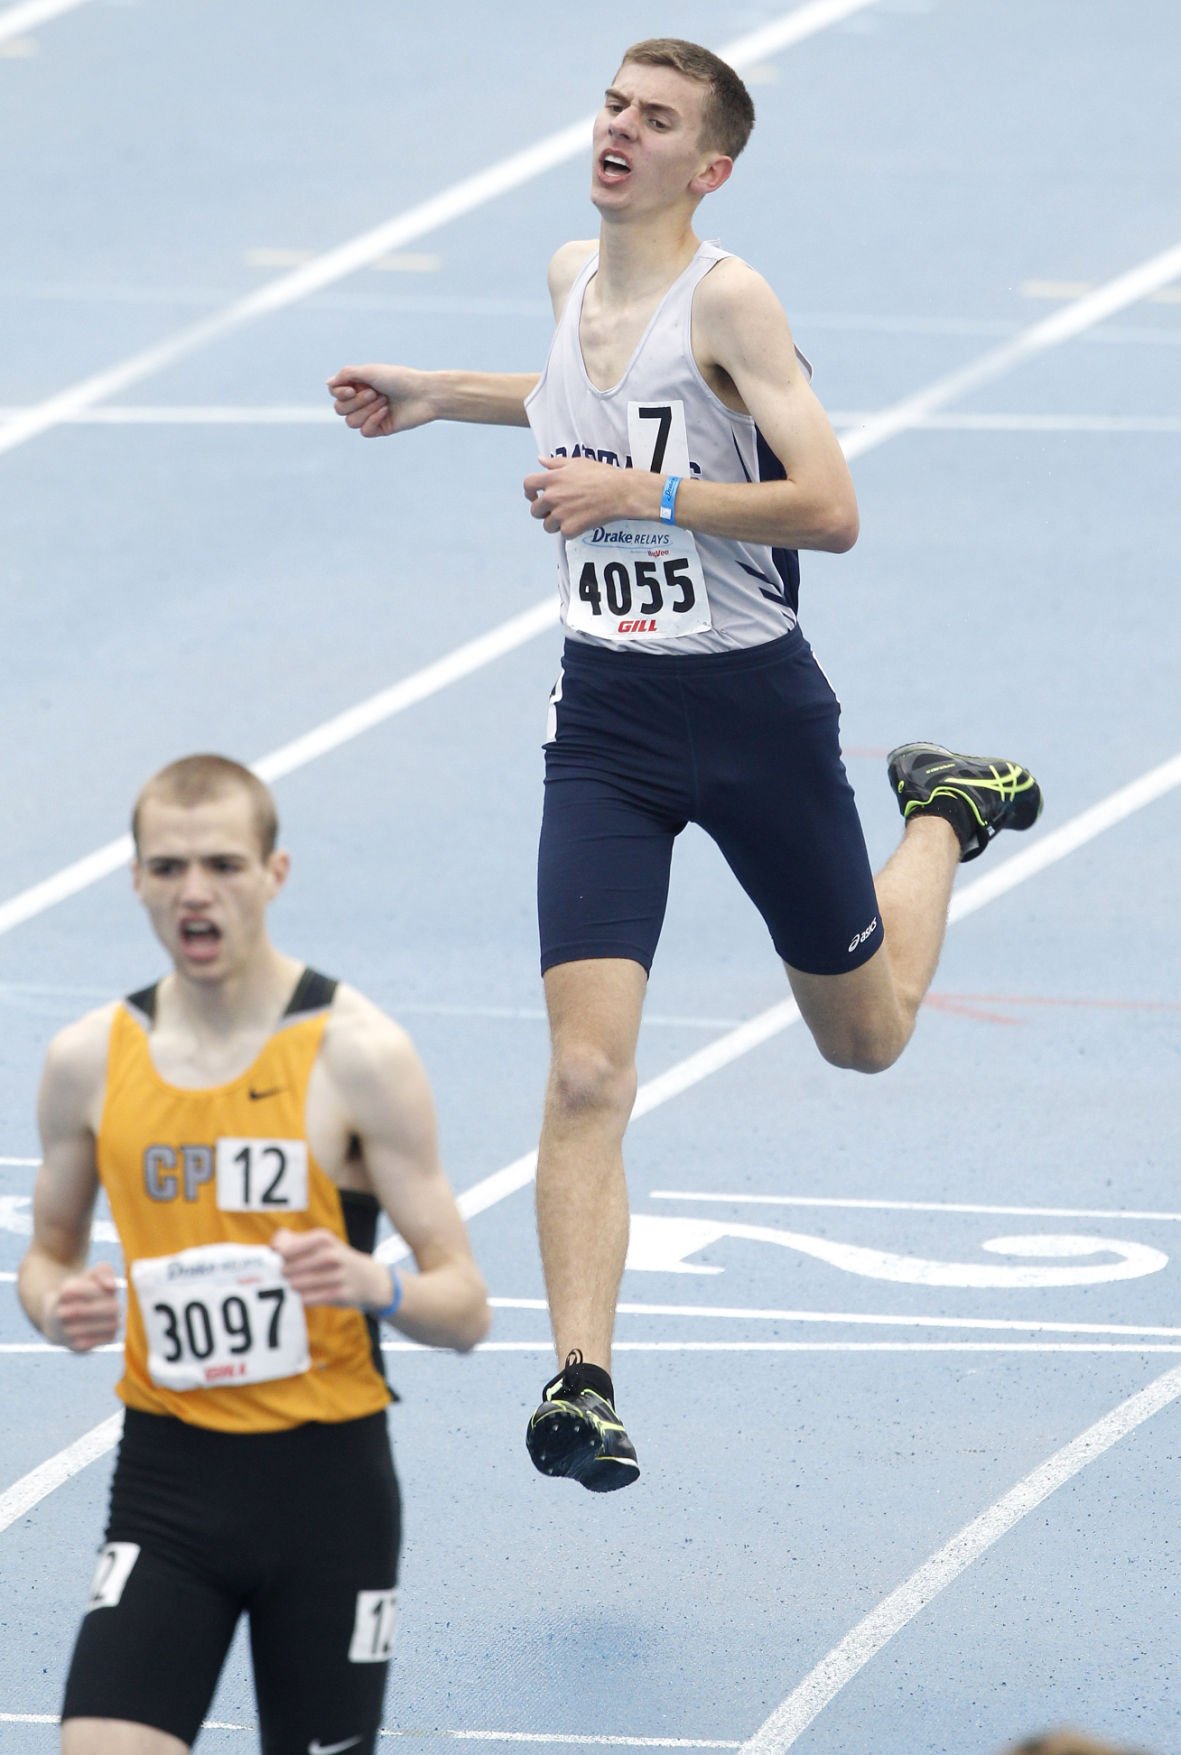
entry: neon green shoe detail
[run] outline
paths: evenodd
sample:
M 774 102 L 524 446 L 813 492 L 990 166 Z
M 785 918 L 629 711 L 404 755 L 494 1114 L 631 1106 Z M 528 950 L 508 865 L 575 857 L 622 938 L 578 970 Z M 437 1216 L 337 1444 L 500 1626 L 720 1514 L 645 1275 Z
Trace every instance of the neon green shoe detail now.
M 543 1400 L 531 1417 L 526 1435 L 526 1447 L 537 1470 L 548 1475 L 573 1478 L 593 1492 L 608 1492 L 627 1486 L 639 1477 L 635 1449 L 611 1402 L 589 1386 L 584 1379 L 581 1353 L 571 1352 L 561 1373 L 543 1389 Z
M 1043 801 L 1040 787 L 1030 771 L 1008 759 L 979 758 L 960 755 L 934 743 L 912 743 L 893 749 L 888 759 L 888 776 L 905 820 L 921 812 L 942 817 L 954 828 L 961 845 L 961 862 L 977 858 L 1001 829 L 1027 830 L 1040 817 Z

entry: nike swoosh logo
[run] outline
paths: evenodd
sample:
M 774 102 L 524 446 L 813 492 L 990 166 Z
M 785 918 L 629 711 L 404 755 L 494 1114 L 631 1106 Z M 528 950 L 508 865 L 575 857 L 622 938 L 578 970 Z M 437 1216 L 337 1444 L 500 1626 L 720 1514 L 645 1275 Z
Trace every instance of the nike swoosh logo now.
M 249 1099 L 255 1101 L 262 1100 L 281 1093 L 285 1087 L 273 1087 L 262 1090 L 249 1089 Z M 344 1748 L 350 1745 L 337 1745 L 336 1748 Z M 319 1751 L 316 1755 L 325 1755 L 325 1751 Z
M 355 1736 L 344 1741 L 331 1744 L 323 1744 L 317 1739 L 308 1745 L 308 1755 L 340 1755 L 340 1752 L 356 1747 L 363 1739 L 359 1736 Z

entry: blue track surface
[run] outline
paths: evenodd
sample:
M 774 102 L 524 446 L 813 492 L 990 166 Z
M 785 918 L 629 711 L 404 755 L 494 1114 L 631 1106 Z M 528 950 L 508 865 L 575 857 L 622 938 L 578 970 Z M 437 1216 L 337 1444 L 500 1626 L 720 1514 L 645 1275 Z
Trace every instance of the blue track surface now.
M 1176 1542 L 1181 1407 L 1146 1415 L 1001 1532 L 874 1648 L 870 1631 L 806 1725 L 778 1711 L 891 1593 L 1071 1441 L 1181 1363 L 1181 1202 L 1175 1176 L 1181 1030 L 1176 884 L 1181 797 L 1165 782 L 1156 796 L 953 924 L 928 1014 L 901 1064 L 872 1082 L 831 1070 L 795 1024 L 639 1116 L 628 1151 L 636 1236 L 615 1379 L 646 1472 L 635 1490 L 603 1501 L 532 1473 L 521 1437 L 550 1358 L 528 1188 L 476 1211 L 471 1235 L 499 1307 L 491 1343 L 472 1358 L 392 1352 L 408 1540 L 387 1730 L 426 1753 L 478 1731 L 494 1746 L 724 1747 L 818 1755 L 987 1755 L 1029 1730 L 1069 1721 L 1162 1755 L 1177 1751 Z M 546 599 L 553 555 L 520 498 L 530 436 L 448 426 L 368 446 L 328 419 L 322 380 L 348 359 L 531 369 L 549 337 L 544 265 L 557 242 L 593 230 L 583 159 L 568 160 L 271 315 L 230 328 L 6 449 L 21 415 L 236 303 L 285 273 L 591 113 L 627 42 L 670 30 L 718 46 L 784 16 L 771 6 L 662 8 L 436 7 L 91 0 L 24 33 L 0 33 L 0 387 L 0 565 L 5 831 L 0 907 L 119 835 L 141 779 L 172 756 L 208 746 L 254 761 Z M 778 288 L 827 406 L 854 445 L 860 424 L 1181 241 L 1180 19 L 1170 0 L 873 0 L 749 70 L 760 119 L 751 147 L 701 228 L 750 258 Z M 1038 831 L 964 871 L 964 892 L 1181 751 L 1175 566 L 1181 411 L 1181 290 L 1174 279 L 870 450 L 855 463 L 864 535 L 848 557 L 805 557 L 802 622 L 844 701 L 847 759 L 876 861 L 897 837 L 881 755 L 922 736 L 1028 759 L 1050 801 Z M 559 642 L 550 627 L 277 782 L 295 873 L 274 922 L 282 946 L 358 983 L 413 1031 L 435 1083 L 451 1180 L 469 1191 L 534 1144 L 546 1056 L 531 899 L 544 709 Z M 50 1035 L 79 1011 L 152 978 L 159 960 L 120 874 L 30 910 L 0 936 L 0 1272 L 11 1278 L 28 1221 L 36 1073 Z M 45 1752 L 104 1513 L 109 1454 L 0 1524 L 0 1750 Z M 649 1000 L 640 1081 L 652 1081 L 786 997 L 765 933 L 709 843 L 685 836 Z M 1 1496 L 114 1412 L 117 1360 L 40 1349 L 6 1288 L 0 1304 Z M 249 1749 L 254 1710 L 244 1652 L 234 1652 L 200 1746 Z

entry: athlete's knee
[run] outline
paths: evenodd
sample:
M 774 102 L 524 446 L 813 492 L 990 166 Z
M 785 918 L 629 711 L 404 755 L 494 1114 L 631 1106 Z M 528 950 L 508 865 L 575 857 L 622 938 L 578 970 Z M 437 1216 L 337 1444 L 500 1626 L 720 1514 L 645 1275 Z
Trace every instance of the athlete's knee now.
M 906 1045 L 910 1034 L 900 1026 L 867 1026 L 847 1023 L 834 1030 L 813 1031 L 817 1046 L 825 1061 L 836 1067 L 869 1075 L 881 1073 L 895 1064 Z
M 599 1043 L 575 1039 L 555 1044 L 550 1070 L 549 1103 L 562 1118 L 574 1120 L 599 1114 L 629 1113 L 635 1096 L 636 1076 L 634 1061 L 631 1057 L 618 1055 Z

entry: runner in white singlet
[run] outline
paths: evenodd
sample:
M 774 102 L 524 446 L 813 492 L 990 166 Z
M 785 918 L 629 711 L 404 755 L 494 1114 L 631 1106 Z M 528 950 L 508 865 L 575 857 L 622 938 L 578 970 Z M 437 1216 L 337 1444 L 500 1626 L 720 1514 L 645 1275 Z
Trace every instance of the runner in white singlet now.
M 957 863 L 980 853 L 999 828 L 1029 828 L 1042 804 L 1034 777 L 1014 762 L 963 757 L 932 744 L 906 744 L 891 754 L 887 775 L 907 824 L 898 850 L 874 879 L 838 746 L 838 705 L 797 624 L 798 550 L 847 551 L 858 537 L 857 505 L 847 466 L 774 292 L 754 269 L 694 234 L 698 204 L 726 183 L 754 122 L 752 100 L 735 72 L 706 49 L 673 38 L 628 48 L 595 122 L 590 179 L 600 236 L 559 248 L 548 275 L 558 330 L 542 373 L 426 372 L 399 365 L 344 366 L 328 383 L 338 413 L 366 438 L 400 433 L 435 419 L 533 427 L 542 460 L 523 480 L 532 516 L 556 539 L 566 646 L 550 705 L 538 902 L 552 1059 L 536 1172 L 539 1234 L 559 1369 L 528 1425 L 527 1446 L 537 1468 L 606 1492 L 637 1478 L 636 1453 L 616 1414 L 608 1367 L 629 1223 L 621 1145 L 636 1091 L 635 1051 L 647 976 L 662 922 L 672 844 L 691 820 L 711 834 L 766 922 L 806 1024 L 828 1061 L 870 1073 L 888 1067 L 904 1049 L 937 963 Z

